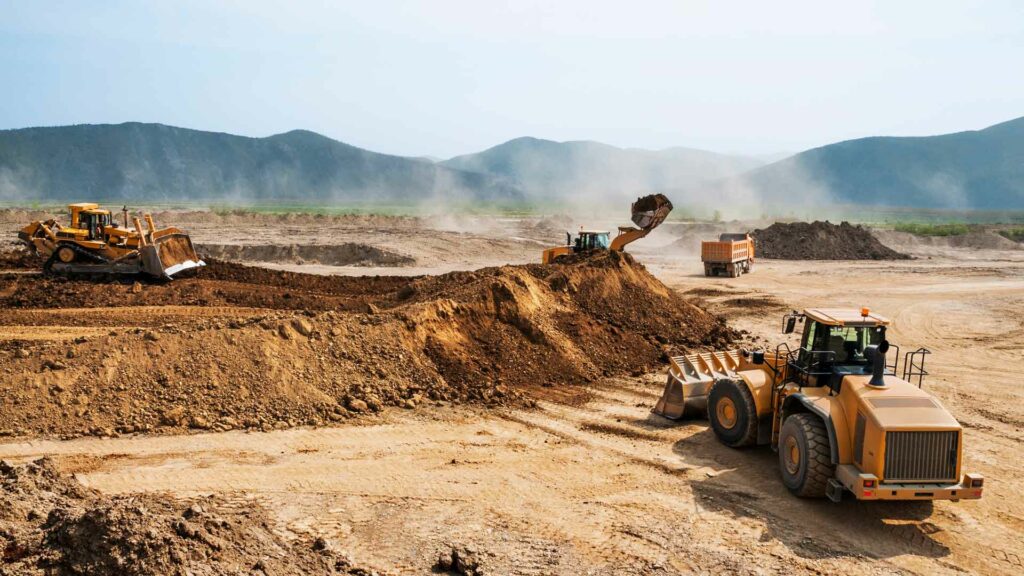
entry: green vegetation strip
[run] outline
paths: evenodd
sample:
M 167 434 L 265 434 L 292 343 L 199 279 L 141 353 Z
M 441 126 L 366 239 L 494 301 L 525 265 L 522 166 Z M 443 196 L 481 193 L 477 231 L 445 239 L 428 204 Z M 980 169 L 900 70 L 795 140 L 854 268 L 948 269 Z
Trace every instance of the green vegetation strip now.
M 1024 243 L 1024 227 L 1019 227 L 1015 228 L 1012 228 L 999 231 L 999 234 L 1007 238 L 1016 242 Z
M 976 228 L 972 225 L 961 223 L 941 223 L 937 224 L 927 223 L 899 223 L 894 225 L 895 231 L 905 232 L 921 236 L 955 236 L 967 234 Z

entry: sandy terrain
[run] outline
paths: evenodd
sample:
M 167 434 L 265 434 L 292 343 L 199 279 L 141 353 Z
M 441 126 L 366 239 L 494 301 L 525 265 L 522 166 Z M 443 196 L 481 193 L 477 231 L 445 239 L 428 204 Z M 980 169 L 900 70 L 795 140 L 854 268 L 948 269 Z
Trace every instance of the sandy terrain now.
M 1024 505 L 1017 496 L 1024 488 L 1024 406 L 1017 368 L 1024 355 L 1024 252 L 1008 250 L 931 249 L 919 246 L 895 246 L 920 258 L 896 262 L 759 262 L 753 273 L 737 279 L 706 278 L 694 257 L 665 249 L 672 237 L 639 242 L 633 252 L 661 280 L 683 295 L 697 296 L 757 341 L 777 343 L 781 313 L 789 309 L 817 305 L 868 307 L 895 320 L 890 339 L 905 351 L 922 345 L 932 350 L 925 384 L 965 426 L 965 468 L 987 476 L 983 501 L 918 505 L 805 501 L 791 497 L 778 480 L 775 455 L 768 449 L 737 451 L 718 444 L 705 421 L 674 423 L 649 414 L 663 384 L 661 373 L 598 379 L 585 403 L 560 400 L 556 387 L 540 393 L 537 407 L 484 408 L 433 403 L 413 410 L 392 408 L 330 427 L 293 427 L 283 430 L 76 439 L 24 438 L 0 445 L 1 459 L 20 463 L 46 454 L 87 486 L 112 494 L 164 492 L 183 497 L 216 493 L 241 509 L 257 501 L 272 515 L 274 531 L 286 538 L 323 537 L 362 564 L 388 573 L 424 573 L 454 544 L 478 550 L 487 574 L 824 573 L 1012 573 L 1024 570 Z M 382 223 L 369 236 L 341 223 L 331 242 L 364 242 L 416 259 L 415 266 L 310 268 L 347 273 L 428 272 L 537 258 L 544 238 L 558 232 L 519 222 L 469 233 L 438 231 L 406 222 Z M 207 229 L 192 223 L 198 243 L 222 226 L 241 244 L 247 233 L 239 223 L 216 222 Z M 31 326 L 5 326 L 0 338 L 7 342 L 31 339 Z M 142 322 L 149 313 L 166 323 L 176 308 L 134 308 Z M 260 238 L 279 243 L 293 235 L 267 232 Z M 87 322 L 80 330 L 106 329 Z

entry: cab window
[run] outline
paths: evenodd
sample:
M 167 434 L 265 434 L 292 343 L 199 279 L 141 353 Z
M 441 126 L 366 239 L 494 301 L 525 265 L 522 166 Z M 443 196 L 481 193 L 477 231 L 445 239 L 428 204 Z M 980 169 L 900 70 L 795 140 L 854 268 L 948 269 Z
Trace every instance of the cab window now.
M 880 344 L 884 337 L 884 329 L 880 327 L 853 327 L 831 326 L 827 332 L 828 337 L 821 342 L 822 349 L 834 352 L 836 364 L 866 364 L 868 360 L 863 352 L 867 346 Z

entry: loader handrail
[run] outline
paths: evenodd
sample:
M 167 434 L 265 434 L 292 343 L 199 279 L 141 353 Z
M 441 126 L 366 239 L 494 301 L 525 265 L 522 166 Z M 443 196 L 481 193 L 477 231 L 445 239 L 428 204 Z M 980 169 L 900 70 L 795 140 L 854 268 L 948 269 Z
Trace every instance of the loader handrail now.
M 802 347 L 796 351 L 796 358 L 789 360 L 787 367 L 794 370 L 793 375 L 795 381 L 800 389 L 807 385 L 810 377 L 830 376 L 832 374 L 831 370 L 820 370 L 820 366 L 834 364 L 836 355 L 834 351 L 828 350 L 822 350 L 816 351 Z M 807 353 L 801 360 L 802 353 Z

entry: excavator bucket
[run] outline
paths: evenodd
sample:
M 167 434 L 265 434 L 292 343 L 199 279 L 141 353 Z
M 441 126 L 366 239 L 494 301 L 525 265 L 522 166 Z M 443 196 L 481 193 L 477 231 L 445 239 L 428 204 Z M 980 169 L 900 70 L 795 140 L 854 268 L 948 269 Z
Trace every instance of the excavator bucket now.
M 642 197 L 631 205 L 631 219 L 637 227 L 642 230 L 649 231 L 661 224 L 667 217 L 673 208 L 671 201 L 664 194 L 655 194 Z
M 185 233 L 176 229 L 171 229 L 154 236 L 152 244 L 145 246 L 140 249 L 143 271 L 152 276 L 170 278 L 183 271 L 205 266 L 205 262 L 201 260 L 196 252 L 189 236 Z

